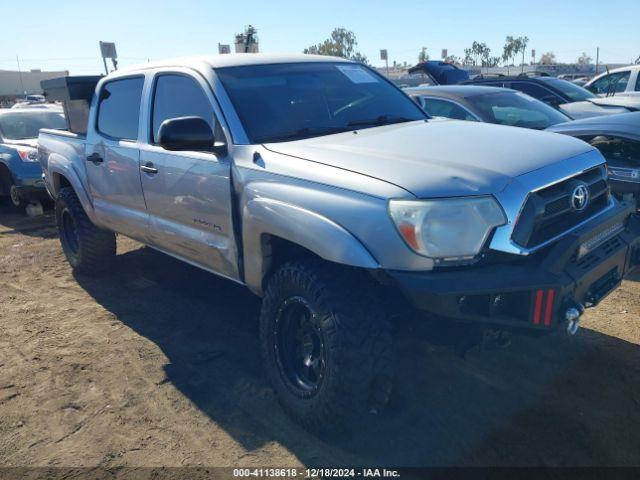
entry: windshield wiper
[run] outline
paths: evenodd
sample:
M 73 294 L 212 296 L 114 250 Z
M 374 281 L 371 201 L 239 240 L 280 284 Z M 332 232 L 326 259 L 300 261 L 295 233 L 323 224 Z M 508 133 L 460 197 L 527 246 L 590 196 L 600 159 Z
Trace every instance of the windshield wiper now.
M 377 117 L 373 119 L 360 120 L 356 120 L 352 121 L 347 124 L 349 126 L 378 126 L 414 121 L 419 119 L 410 118 L 398 116 L 392 116 L 385 114 Z
M 319 136 L 345 132 L 351 130 L 347 127 L 335 126 L 323 126 L 319 127 L 305 127 L 294 131 L 282 133 L 277 135 L 263 137 L 257 140 L 260 143 L 268 143 L 276 141 L 283 141 L 296 139 L 313 136 Z

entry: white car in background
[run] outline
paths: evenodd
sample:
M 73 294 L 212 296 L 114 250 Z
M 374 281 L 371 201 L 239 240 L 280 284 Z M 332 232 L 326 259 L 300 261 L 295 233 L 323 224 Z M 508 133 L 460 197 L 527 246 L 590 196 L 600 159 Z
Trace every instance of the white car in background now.
M 625 96 L 629 95 L 634 96 L 640 96 L 640 65 L 630 65 L 632 66 L 623 67 L 605 72 L 595 77 L 585 85 L 587 89 L 599 96 L 609 96 L 616 95 Z

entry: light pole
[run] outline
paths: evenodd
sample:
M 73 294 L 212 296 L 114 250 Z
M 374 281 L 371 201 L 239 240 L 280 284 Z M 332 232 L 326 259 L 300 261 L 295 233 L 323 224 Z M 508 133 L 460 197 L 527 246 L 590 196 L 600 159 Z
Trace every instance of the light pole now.
M 25 96 L 25 98 L 27 93 L 24 87 L 23 79 L 22 75 L 21 68 L 18 55 L 16 55 L 16 59 L 18 68 L 19 77 L 21 88 L 22 91 Z

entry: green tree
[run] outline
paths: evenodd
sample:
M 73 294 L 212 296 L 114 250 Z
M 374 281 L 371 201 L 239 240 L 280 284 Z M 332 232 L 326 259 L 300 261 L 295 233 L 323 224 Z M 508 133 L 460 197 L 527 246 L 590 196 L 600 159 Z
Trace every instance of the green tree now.
M 587 65 L 591 64 L 592 58 L 585 53 L 587 52 L 583 52 L 579 58 L 577 60 L 577 64 L 580 65 Z
M 331 56 L 335 56 L 357 61 L 361 63 L 368 64 L 367 57 L 356 50 L 358 44 L 355 34 L 351 31 L 344 28 L 335 28 L 332 32 L 329 38 L 318 44 L 304 49 L 303 53 Z
M 474 41 L 471 48 L 474 60 L 474 65 L 476 65 L 480 64 L 479 59 L 481 59 L 481 57 L 483 52 L 483 48 L 481 43 L 476 41 Z
M 479 52 L 482 66 L 487 68 L 491 66 L 491 50 L 484 42 L 479 45 Z
M 501 57 L 499 56 L 492 56 L 487 59 L 487 67 L 495 67 L 499 66 L 500 60 L 501 62 Z
M 447 59 L 443 60 L 447 63 L 455 64 L 458 65 L 463 63 L 463 59 L 455 55 L 450 55 L 445 58 Z
M 525 54 L 529 39 L 526 35 L 522 37 L 518 37 L 515 41 L 516 49 L 516 53 L 521 53 L 522 55 L 522 62 L 521 64 L 524 72 L 525 57 Z
M 515 58 L 520 52 L 522 55 L 522 65 L 524 65 L 524 59 L 526 50 L 529 40 L 527 36 L 518 37 L 510 36 L 505 37 L 505 43 L 503 47 L 502 59 L 505 64 L 510 65 L 515 65 Z
M 507 36 L 505 39 L 505 43 L 503 47 L 502 60 L 506 64 L 515 57 L 515 52 L 516 44 L 514 36 Z
M 418 62 L 421 63 L 429 60 L 429 56 L 426 52 L 426 47 L 423 47 L 419 53 L 418 58 Z
M 465 48 L 464 51 L 463 65 L 468 66 L 475 65 L 473 57 L 473 52 L 472 48 Z
M 539 63 L 543 65 L 548 65 L 555 64 L 556 62 L 556 58 L 554 53 L 550 51 L 545 53 L 541 56 L 540 61 Z

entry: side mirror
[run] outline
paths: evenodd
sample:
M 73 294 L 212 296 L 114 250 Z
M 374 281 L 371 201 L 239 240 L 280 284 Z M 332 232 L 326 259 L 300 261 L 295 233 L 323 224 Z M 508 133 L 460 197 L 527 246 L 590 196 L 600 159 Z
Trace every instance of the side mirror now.
M 224 143 L 215 141 L 215 136 L 209 124 L 203 118 L 192 116 L 187 117 L 181 117 L 164 120 L 160 127 L 158 137 L 158 143 L 165 149 L 171 151 L 209 151 L 218 154 L 226 154 L 226 146 Z

